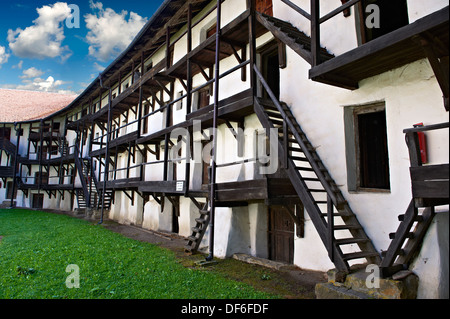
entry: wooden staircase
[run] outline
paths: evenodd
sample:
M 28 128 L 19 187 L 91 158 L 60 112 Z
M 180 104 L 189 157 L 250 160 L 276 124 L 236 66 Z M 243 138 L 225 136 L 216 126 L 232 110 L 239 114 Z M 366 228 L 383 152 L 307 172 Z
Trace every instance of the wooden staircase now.
M 104 204 L 102 198 L 103 194 L 103 190 L 98 187 L 98 183 L 95 176 L 95 173 L 91 172 L 91 167 L 89 159 L 81 159 L 78 155 L 79 153 L 76 149 L 75 154 L 75 165 L 79 174 L 82 186 L 82 189 L 78 189 L 76 192 L 78 204 L 79 208 L 90 208 L 101 209 L 103 204 L 106 210 L 110 209 L 112 201 L 113 193 L 112 191 L 108 190 L 105 193 Z
M 256 16 L 258 22 L 271 32 L 275 37 L 284 43 L 303 58 L 309 63 L 312 64 L 311 44 L 311 38 L 288 22 L 258 12 Z M 320 53 L 321 51 L 321 61 L 326 61 L 334 57 L 334 55 L 330 54 L 325 48 L 321 48 Z
M 387 277 L 402 269 L 407 269 L 419 250 L 424 237 L 435 215 L 434 205 L 448 204 L 448 164 L 425 168 L 421 167 L 417 137 L 413 138 L 414 132 L 406 130 L 412 165 L 413 199 L 405 214 L 399 216 L 400 225 L 395 233 L 389 234 L 392 241 L 387 251 L 382 252 L 382 260 L 333 180 L 287 105 L 278 101 L 271 91 L 257 67 L 253 66 L 256 73 L 270 97 L 271 100 L 255 99 L 255 111 L 265 128 L 277 128 L 279 135 L 279 149 L 282 161 L 295 188 L 328 251 L 331 259 L 339 270 L 345 271 L 349 269 L 348 261 L 357 258 L 365 258 L 368 262 L 379 265 L 383 276 Z M 309 63 L 312 65 L 311 38 L 299 30 L 290 23 L 258 12 L 255 18 L 280 41 L 288 46 Z M 335 57 L 324 48 L 320 48 L 320 59 L 323 62 Z M 357 244 L 360 252 L 343 253 L 343 247 Z M 448 128 L 448 123 L 429 126 L 426 130 Z M 345 230 L 352 235 L 347 237 L 336 236 L 337 232 Z M 417 198 L 425 198 L 427 205 L 417 205 Z M 432 201 L 439 197 L 437 203 L 430 204 L 430 196 Z M 446 186 L 427 185 L 434 182 Z M 335 224 L 335 219 L 339 219 L 342 224 Z M 421 196 L 416 195 L 420 192 L 425 194 Z M 446 176 L 445 182 L 442 176 Z
M 193 254 L 197 251 L 209 225 L 210 219 L 209 200 L 202 206 L 193 200 L 196 204 L 199 209 L 200 214 L 199 218 L 195 219 L 196 223 L 196 226 L 192 228 L 192 234 L 188 237 L 188 241 L 185 247 L 185 252 Z
M 381 260 L 380 256 L 350 207 L 311 143 L 286 104 L 278 102 L 256 66 L 254 68 L 256 73 L 272 100 L 255 98 L 255 112 L 263 126 L 267 129 L 274 128 L 278 130 L 278 146 L 280 159 L 301 201 L 308 212 L 311 219 L 329 253 L 330 258 L 339 271 L 350 272 L 350 260 L 363 259 L 368 263 L 379 264 Z
M 402 269 L 407 269 L 420 249 L 423 240 L 428 230 L 435 215 L 435 206 L 447 205 L 450 203 L 449 192 L 449 164 L 427 165 L 424 166 L 422 162 L 419 138 L 417 133 L 437 130 L 448 129 L 450 125 L 446 122 L 444 123 L 403 130 L 406 135 L 406 141 L 409 151 L 411 165 L 410 169 L 411 181 L 412 199 L 404 215 L 399 215 L 400 224 L 396 232 L 390 234 L 391 243 L 387 251 L 383 252 L 383 259 L 380 266 L 383 277 L 387 277 Z

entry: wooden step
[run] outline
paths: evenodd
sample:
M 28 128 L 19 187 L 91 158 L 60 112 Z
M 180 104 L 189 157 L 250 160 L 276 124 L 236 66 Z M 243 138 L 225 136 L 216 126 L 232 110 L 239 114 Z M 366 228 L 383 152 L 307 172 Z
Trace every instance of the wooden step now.
M 269 118 L 269 119 L 272 123 L 277 125 L 281 125 L 280 129 L 281 128 L 283 128 L 283 123 L 284 123 L 283 121 L 279 119 Z
M 414 220 L 418 222 L 422 222 L 424 221 L 423 216 L 417 215 Z M 399 221 L 402 222 L 405 220 L 405 214 L 401 214 L 403 215 L 399 215 L 398 218 Z
M 350 230 L 361 229 L 361 226 L 359 225 L 335 225 L 334 228 L 334 230 Z
M 336 213 L 331 214 L 334 216 L 332 217 L 352 217 L 347 214 L 337 213 Z M 328 217 L 328 214 L 326 213 L 321 213 L 321 216 L 324 217 Z
M 344 239 L 337 239 L 336 238 L 335 243 L 340 246 L 343 245 L 348 245 L 353 244 L 364 243 L 370 241 L 366 238 L 346 238 Z
M 283 118 L 281 113 L 280 113 L 278 109 L 267 108 L 264 110 L 267 115 L 271 117 L 274 117 Z
M 202 230 L 202 229 L 198 227 L 194 227 L 193 226 L 192 231 L 196 233 L 200 233 Z
M 403 249 L 399 249 L 401 250 L 397 252 L 397 256 L 404 256 L 406 255 L 406 251 Z M 385 257 L 387 255 L 387 251 L 382 251 L 381 254 L 382 257 Z
M 409 232 L 406 237 L 408 239 L 413 239 L 415 236 L 416 235 L 412 232 Z M 390 239 L 395 239 L 396 235 L 396 233 L 390 233 L 389 236 Z
M 289 157 L 291 160 L 296 161 L 309 162 L 307 158 L 296 156 L 289 156 Z
M 343 255 L 343 259 L 347 261 L 362 258 L 369 258 L 379 256 L 379 254 L 375 252 L 366 252 L 362 251 L 360 252 L 345 254 Z
M 301 152 L 303 151 L 299 148 L 293 147 L 288 147 L 288 151 L 295 152 Z
M 310 189 L 308 190 L 312 193 L 326 193 L 328 192 L 324 189 Z
M 195 242 L 199 239 L 198 238 L 194 236 L 190 236 L 186 239 L 189 239 L 187 240 L 191 242 Z
M 319 182 L 321 181 L 317 178 L 302 178 L 303 181 L 310 182 Z
M 195 219 L 196 222 L 200 224 L 205 224 L 207 221 L 207 219 L 202 218 L 199 218 Z

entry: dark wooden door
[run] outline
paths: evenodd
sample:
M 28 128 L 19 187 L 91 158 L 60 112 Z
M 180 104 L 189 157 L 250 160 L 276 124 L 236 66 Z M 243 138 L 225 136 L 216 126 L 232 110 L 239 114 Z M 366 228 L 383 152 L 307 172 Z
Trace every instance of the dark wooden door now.
M 273 16 L 273 5 L 272 0 L 256 0 L 256 9 L 257 11 L 265 14 L 271 16 Z
M 33 194 L 32 201 L 32 208 L 38 209 L 42 209 L 43 208 L 44 196 L 43 194 Z
M 212 142 L 210 141 L 203 141 L 202 144 L 203 155 L 202 162 L 202 184 L 205 185 L 209 184 L 209 172 L 211 157 L 211 145 L 208 144 Z
M 280 96 L 280 61 L 279 57 L 278 44 L 273 42 L 267 46 L 263 48 L 260 52 L 261 58 L 261 67 L 263 75 L 267 83 L 277 99 L 279 100 Z M 270 98 L 266 90 L 261 87 L 262 93 L 262 97 L 268 99 Z
M 294 257 L 294 222 L 285 208 L 276 206 L 272 206 L 269 210 L 269 257 L 271 260 L 289 263 L 292 264 Z
M 362 34 L 362 43 L 365 43 L 391 32 L 409 24 L 409 20 L 407 2 L 406 0 L 362 0 L 360 7 L 360 11 Z M 369 18 L 368 16 L 373 13 L 369 10 L 367 10 L 367 5 L 376 5 L 379 9 L 379 27 L 368 27 L 365 21 Z

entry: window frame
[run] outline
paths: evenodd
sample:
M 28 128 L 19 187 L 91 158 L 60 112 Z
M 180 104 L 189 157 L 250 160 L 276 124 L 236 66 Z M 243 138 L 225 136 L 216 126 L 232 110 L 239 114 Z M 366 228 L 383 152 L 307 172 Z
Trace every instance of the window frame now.
M 352 193 L 363 193 L 367 192 L 386 193 L 390 193 L 392 185 L 390 176 L 391 166 L 389 162 L 389 149 L 387 149 L 387 178 L 388 188 L 378 188 L 361 186 L 361 160 L 359 123 L 358 118 L 359 115 L 382 112 L 386 112 L 386 105 L 384 101 L 380 101 L 361 105 L 351 106 L 345 107 L 344 112 L 345 139 L 346 149 L 347 179 L 348 191 Z M 389 139 L 386 131 L 386 143 L 389 144 Z M 387 117 L 386 119 L 386 127 L 387 125 Z

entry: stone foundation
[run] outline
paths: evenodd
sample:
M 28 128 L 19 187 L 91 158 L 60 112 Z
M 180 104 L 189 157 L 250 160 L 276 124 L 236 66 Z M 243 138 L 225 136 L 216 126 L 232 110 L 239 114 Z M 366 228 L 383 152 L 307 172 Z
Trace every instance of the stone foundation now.
M 419 280 L 417 276 L 410 271 L 403 271 L 396 274 L 391 278 L 383 279 L 379 279 L 379 288 L 367 287 L 372 285 L 367 283 L 368 277 L 372 275 L 371 271 L 366 273 L 365 269 L 360 269 L 344 277 L 335 270 L 330 270 L 328 273 L 329 281 L 326 283 L 321 283 L 317 284 L 315 290 L 317 299 L 416 299 Z

